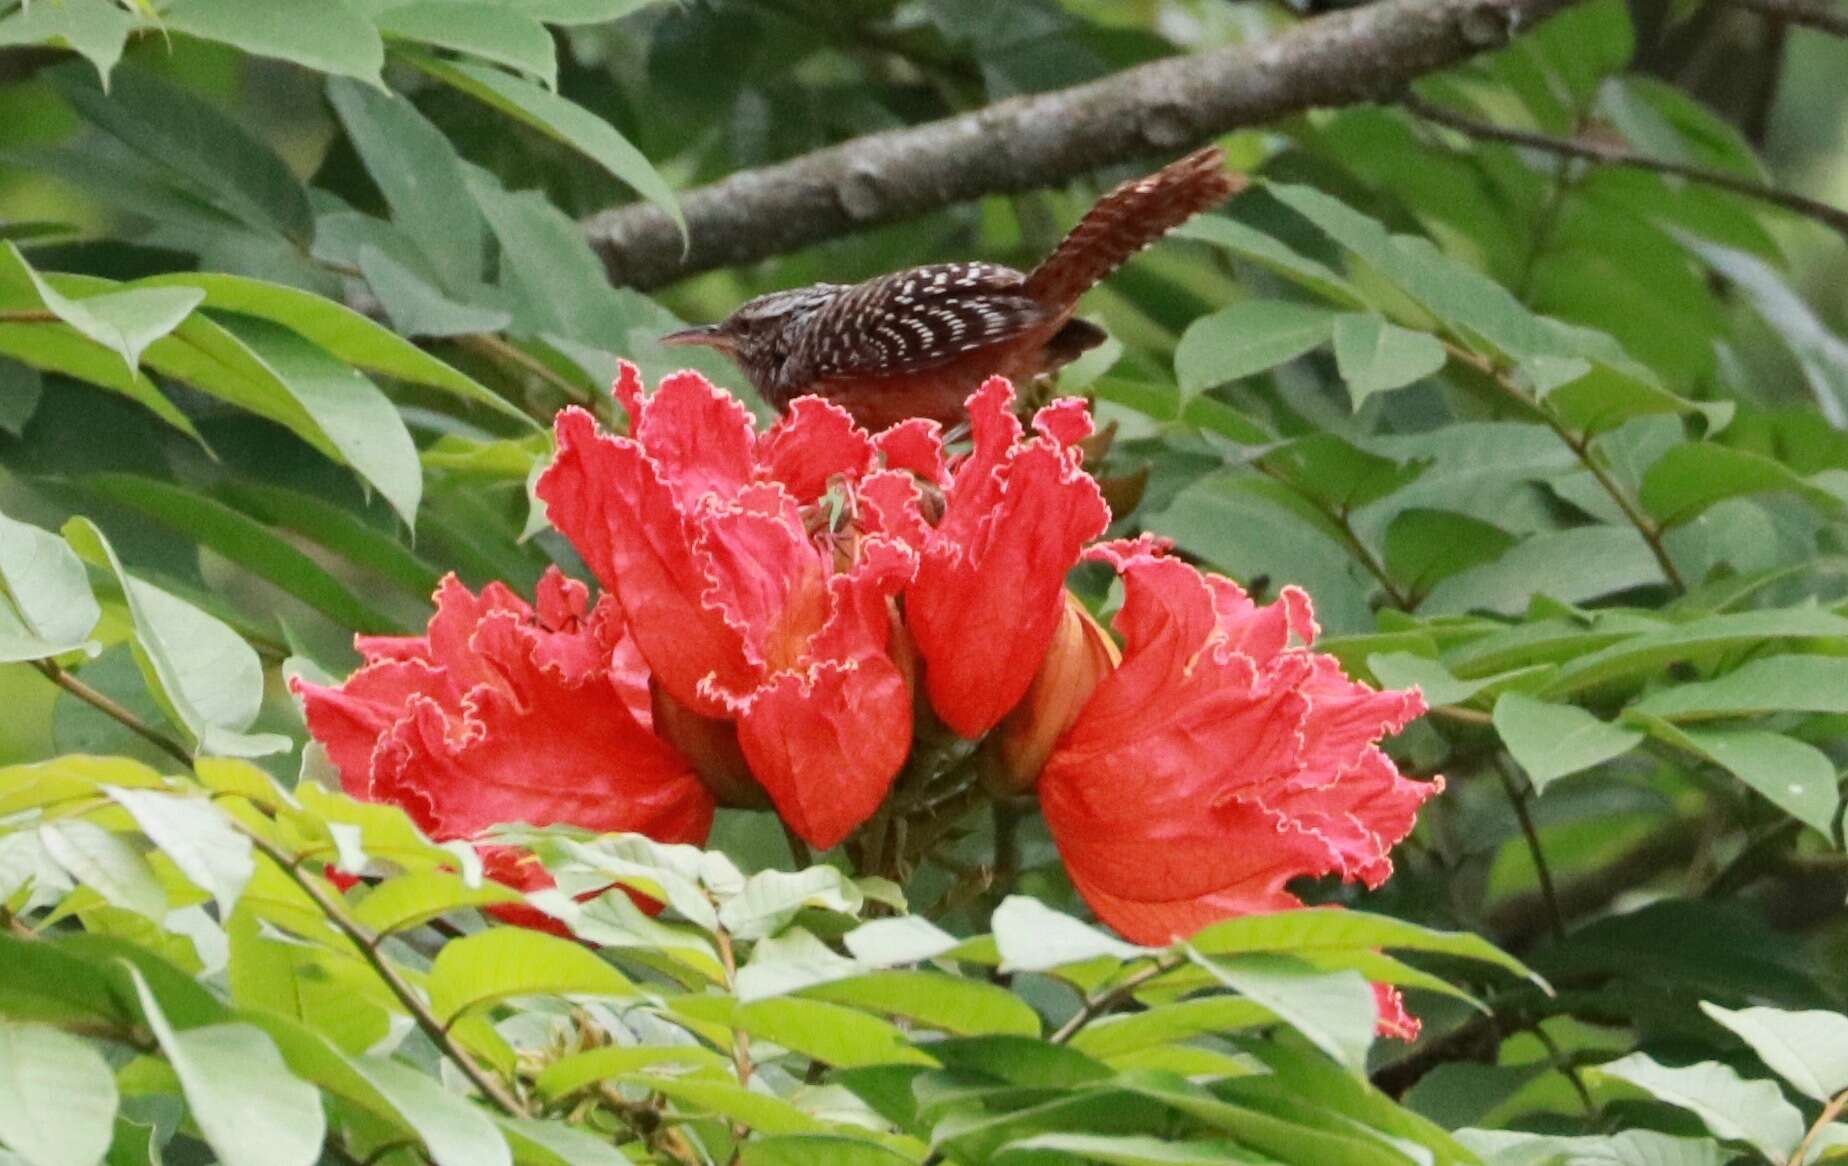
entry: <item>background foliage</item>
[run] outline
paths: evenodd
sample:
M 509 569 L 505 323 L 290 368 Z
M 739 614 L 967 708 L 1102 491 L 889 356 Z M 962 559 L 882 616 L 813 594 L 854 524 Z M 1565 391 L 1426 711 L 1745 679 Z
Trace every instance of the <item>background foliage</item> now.
M 574 926 L 603 953 L 476 915 L 508 897 L 393 811 L 328 793 L 282 678 L 349 670 L 351 633 L 416 631 L 442 572 L 529 589 L 565 550 L 528 501 L 553 409 L 603 398 L 619 355 L 655 376 L 699 357 L 652 342 L 680 319 L 711 320 L 751 292 L 966 255 L 1030 265 L 1095 191 L 999 198 L 645 294 L 608 285 L 576 219 L 862 134 L 1276 30 L 1295 15 L 1212 0 L 824 3 L 819 0 L 322 0 L 309 19 L 285 0 L 0 0 L 0 118 L 0 760 L 0 1160 L 32 1163 L 589 1162 L 1623 1163 L 1674 1166 L 1848 1155 L 1848 941 L 1841 774 L 1848 757 L 1848 350 L 1841 239 L 1818 224 L 1713 186 L 1458 133 L 1398 104 L 1318 112 L 1226 139 L 1257 188 L 1133 265 L 1089 302 L 1118 339 L 1066 378 L 1118 426 L 1100 471 L 1124 530 L 1151 529 L 1262 595 L 1301 582 L 1351 672 L 1424 690 L 1436 710 L 1393 746 L 1408 771 L 1448 776 L 1384 891 L 1305 893 L 1366 910 L 1234 920 L 1170 951 L 1134 949 L 1087 926 L 1041 825 L 1009 813 L 961 822 L 903 888 L 793 861 L 769 819 L 723 813 L 711 854 L 552 831 L 530 838 L 564 886 L 623 882 L 672 906 L 657 922 L 615 892 L 582 909 Z M 1844 42 L 1731 9 L 1590 1 L 1484 58 L 1419 83 L 1414 105 L 1829 196 L 1843 189 Z M 1371 1043 L 1367 979 L 1402 984 L 1427 1026 L 1418 1044 Z M 322 875 L 327 864 L 374 878 L 344 893 Z

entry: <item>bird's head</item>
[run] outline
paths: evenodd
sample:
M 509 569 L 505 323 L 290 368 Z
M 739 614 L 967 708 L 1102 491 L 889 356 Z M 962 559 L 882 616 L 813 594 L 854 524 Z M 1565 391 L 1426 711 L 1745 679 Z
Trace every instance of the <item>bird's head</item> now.
M 799 338 L 803 321 L 835 298 L 845 288 L 831 284 L 819 284 L 769 293 L 748 301 L 719 323 L 686 328 L 661 337 L 662 344 L 712 347 L 726 354 L 750 377 L 761 392 L 773 389 Z

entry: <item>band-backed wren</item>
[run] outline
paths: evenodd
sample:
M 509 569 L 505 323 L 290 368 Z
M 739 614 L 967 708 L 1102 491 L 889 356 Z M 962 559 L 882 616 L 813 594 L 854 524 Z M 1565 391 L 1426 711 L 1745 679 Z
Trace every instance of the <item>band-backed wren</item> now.
M 851 285 L 821 284 L 769 293 L 744 304 L 720 323 L 671 332 L 662 342 L 715 347 L 736 362 L 764 399 L 781 412 L 798 396 L 817 393 L 846 408 L 862 426 L 876 430 L 912 417 L 926 417 L 950 426 L 965 417 L 965 400 L 987 377 L 998 374 L 1024 385 L 1051 374 L 1107 338 L 1102 328 L 1073 316 L 1079 297 L 1136 254 L 1191 217 L 1222 202 L 1246 185 L 1243 176 L 1225 170 L 1222 150 L 1208 146 L 1140 179 L 1122 183 L 1097 202 L 1043 262 L 1028 274 L 994 263 L 976 261 L 934 264 L 902 270 Z

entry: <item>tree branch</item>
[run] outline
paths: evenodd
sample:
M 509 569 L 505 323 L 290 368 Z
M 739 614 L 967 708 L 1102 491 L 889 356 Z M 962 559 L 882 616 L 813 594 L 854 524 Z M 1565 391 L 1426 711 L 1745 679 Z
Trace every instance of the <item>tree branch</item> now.
M 194 763 L 193 754 L 183 744 L 154 728 L 129 709 L 79 679 L 72 673 L 49 659 L 30 661 L 31 665 L 60 688 L 109 716 L 188 767 Z
M 1848 238 L 1848 211 L 1783 189 L 1741 176 L 1637 153 L 1614 142 L 1598 139 L 1569 139 L 1497 125 L 1430 103 L 1408 92 L 1402 99 L 1406 108 L 1419 118 L 1481 140 L 1488 140 L 1548 152 L 1559 156 L 1668 174 L 1725 190 L 1787 209 L 1816 220 Z
M 1054 185 L 1111 164 L 1175 153 L 1219 134 L 1315 108 L 1387 99 L 1418 77 L 1498 47 L 1576 0 L 1383 0 L 1374 4 L 1305 21 L 1269 41 L 1158 60 L 1065 90 L 1014 98 L 948 119 L 862 137 L 771 166 L 739 173 L 682 196 L 688 245 L 670 218 L 653 205 L 636 203 L 598 213 L 584 224 L 615 284 L 647 289 L 696 272 L 743 264 L 852 232 L 992 194 L 1015 193 Z
M 1750 10 L 1764 16 L 1816 29 L 1835 36 L 1848 38 L 1848 10 L 1828 0 L 1727 0 L 1730 4 Z

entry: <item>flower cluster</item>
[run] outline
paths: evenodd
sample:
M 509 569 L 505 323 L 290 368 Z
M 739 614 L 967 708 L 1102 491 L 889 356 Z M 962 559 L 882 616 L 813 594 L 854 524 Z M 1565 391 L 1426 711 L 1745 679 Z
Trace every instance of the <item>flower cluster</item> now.
M 1424 711 L 1417 692 L 1379 692 L 1346 677 L 1333 657 L 1312 650 L 1317 629 L 1308 595 L 1292 587 L 1261 608 L 1233 582 L 1169 557 L 1156 539 L 1098 544 L 1111 516 L 1080 452 L 1093 424 L 1081 401 L 1058 400 L 1022 426 L 1007 381 L 992 379 L 970 399 L 972 450 L 952 458 L 934 423 L 914 421 L 871 435 L 830 402 L 806 397 L 763 434 L 740 403 L 692 372 L 667 377 L 650 397 L 626 364 L 615 390 L 631 421 L 627 436 L 608 435 L 580 408 L 558 415 L 556 458 L 536 484 L 553 524 L 577 550 L 603 592 L 548 573 L 534 609 L 497 584 L 477 596 L 446 580 L 426 637 L 359 641 L 367 664 L 337 689 L 301 684 L 312 734 L 325 743 L 351 794 L 401 803 L 435 838 L 468 838 L 508 820 L 639 832 L 664 841 L 703 841 L 717 802 L 772 807 L 794 834 L 823 849 L 844 841 L 879 809 L 912 754 L 917 726 L 977 742 L 984 783 L 1002 795 L 1034 791 L 1074 884 L 1102 920 L 1137 942 L 1166 943 L 1226 916 L 1296 905 L 1289 880 L 1329 874 L 1375 886 L 1391 872 L 1388 854 L 1441 783 L 1407 781 L 1377 745 Z M 1086 557 L 1116 570 L 1125 596 L 1110 635 L 1066 589 L 1066 575 Z M 1381 1026 L 1401 1032 L 1411 1023 L 1384 993 Z

